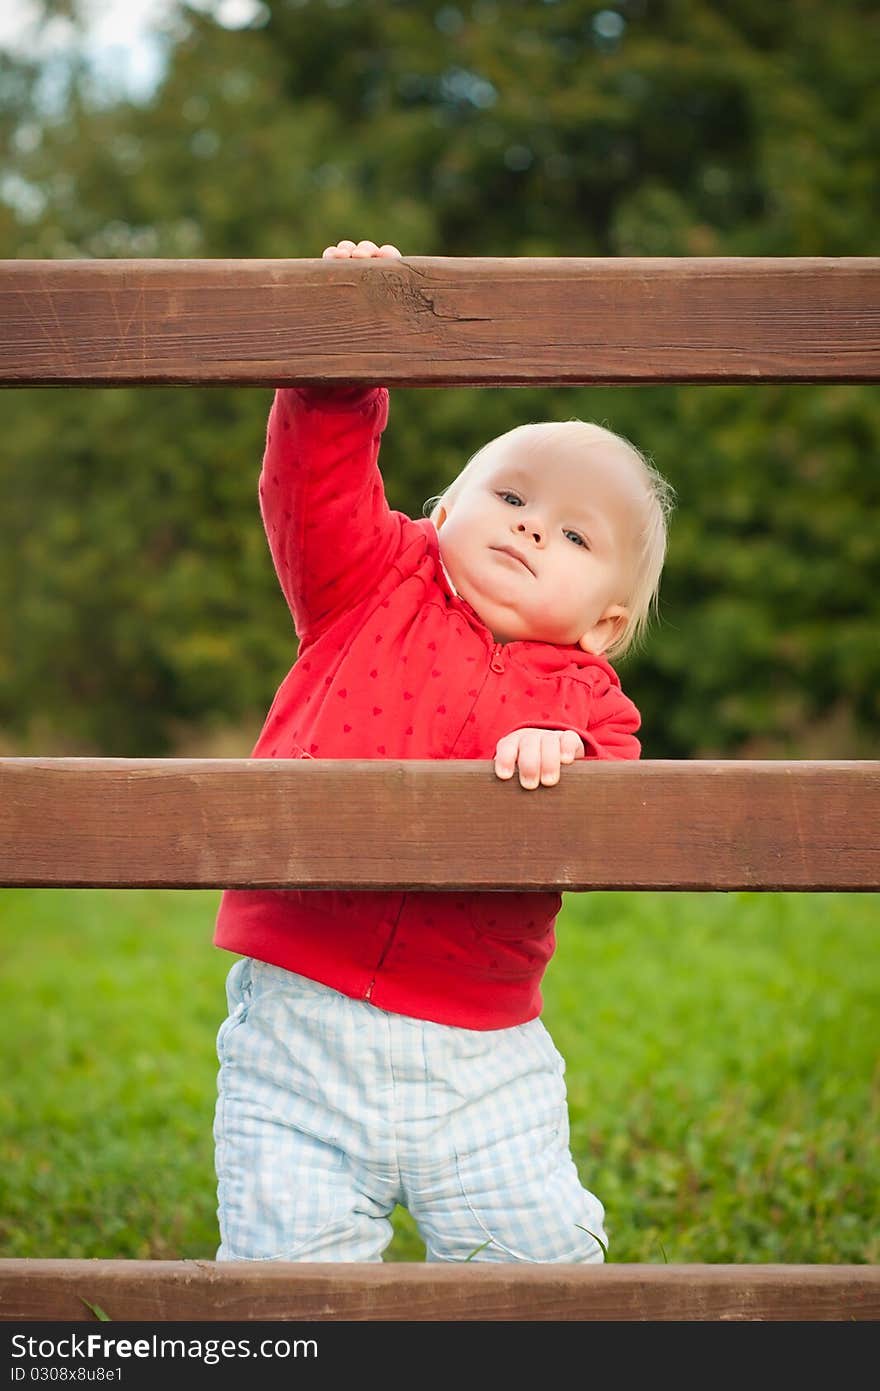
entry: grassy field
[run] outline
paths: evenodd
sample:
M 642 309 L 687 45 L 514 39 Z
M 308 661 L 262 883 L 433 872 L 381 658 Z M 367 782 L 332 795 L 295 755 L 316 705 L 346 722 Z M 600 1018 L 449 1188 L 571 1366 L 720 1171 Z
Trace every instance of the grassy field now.
M 878 1262 L 877 1194 L 880 1190 L 877 1045 L 880 1038 L 880 899 L 877 895 L 647 894 L 568 895 L 559 923 L 559 949 L 546 978 L 544 1019 L 566 1059 L 574 1154 L 583 1180 L 606 1204 L 612 1261 Z M 210 946 L 218 891 L 180 891 L 0 890 L 0 941 L 5 973 L 0 1145 L 0 1256 L 212 1258 L 217 1244 L 211 1128 L 216 1084 L 215 1033 L 225 1012 L 224 977 L 234 958 Z M 421 1260 L 425 1250 L 407 1213 L 398 1209 L 389 1260 Z

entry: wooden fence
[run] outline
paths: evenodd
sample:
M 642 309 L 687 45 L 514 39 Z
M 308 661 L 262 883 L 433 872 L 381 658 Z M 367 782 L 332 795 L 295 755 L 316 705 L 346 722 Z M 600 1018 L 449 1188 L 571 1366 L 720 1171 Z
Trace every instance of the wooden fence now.
M 576 765 L 538 797 L 496 779 L 489 762 L 0 758 L 0 886 L 40 886 L 559 889 L 877 890 L 880 886 L 880 761 L 654 761 Z M 860 382 L 880 379 L 880 259 L 458 259 L 414 257 L 398 261 L 19 261 L 0 263 L 0 385 L 368 383 L 409 386 L 697 382 Z M 0 1320 L 89 1320 L 84 1296 L 118 1320 L 721 1320 L 847 1320 L 880 1318 L 880 1267 L 782 1265 L 430 1266 L 120 1261 L 0 1260 Z

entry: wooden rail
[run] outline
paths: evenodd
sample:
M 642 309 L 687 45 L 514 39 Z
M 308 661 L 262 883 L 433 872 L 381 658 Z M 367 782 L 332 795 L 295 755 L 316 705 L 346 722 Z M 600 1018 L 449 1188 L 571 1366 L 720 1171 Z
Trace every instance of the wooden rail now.
M 16 260 L 0 262 L 0 385 L 232 384 L 274 386 L 299 383 L 372 382 L 398 386 L 490 386 L 689 382 L 861 382 L 880 378 L 880 258 L 451 258 L 414 256 L 398 261 L 251 260 Z
M 581 762 L 563 770 L 559 785 L 528 790 L 496 778 L 491 761 L 195 760 L 2 758 L 0 762 L 0 886 L 57 886 L 465 889 L 665 889 L 872 890 L 880 889 L 880 762 L 683 761 Z
M 86 1302 L 97 1306 L 113 1321 L 369 1321 L 745 1320 L 847 1321 L 880 1319 L 880 1266 L 744 1265 L 609 1265 L 601 1266 L 487 1264 L 481 1265 L 349 1264 L 258 1262 L 64 1260 L 0 1261 L 0 1321 L 95 1321 Z

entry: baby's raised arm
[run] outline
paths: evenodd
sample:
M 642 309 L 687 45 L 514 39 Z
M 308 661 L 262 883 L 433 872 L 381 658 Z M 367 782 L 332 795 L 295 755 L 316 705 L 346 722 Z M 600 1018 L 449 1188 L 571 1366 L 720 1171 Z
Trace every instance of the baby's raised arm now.
M 332 386 L 278 388 L 270 411 L 259 491 L 261 512 L 276 570 L 301 640 L 313 638 L 333 620 L 369 593 L 389 567 L 401 543 L 402 514 L 390 512 L 378 466 L 379 443 L 388 418 L 388 392 L 383 386 Z M 400 258 L 400 251 L 390 245 L 345 241 L 324 251 L 324 258 Z

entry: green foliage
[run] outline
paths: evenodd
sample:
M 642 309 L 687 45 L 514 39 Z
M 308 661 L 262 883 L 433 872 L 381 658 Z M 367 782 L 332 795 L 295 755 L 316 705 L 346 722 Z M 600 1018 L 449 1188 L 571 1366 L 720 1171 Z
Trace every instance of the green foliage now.
M 565 1059 L 573 1152 L 583 1183 L 603 1199 L 613 1262 L 876 1263 L 880 1256 L 875 1215 L 880 1167 L 876 1077 L 876 1003 L 880 986 L 876 895 L 598 893 L 566 896 L 559 922 L 559 948 L 545 979 L 545 1022 Z M 0 1053 L 0 1257 L 213 1259 L 218 1242 L 212 1136 L 217 1064 L 213 1041 L 226 1010 L 223 980 L 234 958 L 209 946 L 218 895 L 212 891 L 5 890 L 0 896 L 0 940 L 8 979 Z M 422 1260 L 425 1249 L 409 1213 L 397 1209 L 389 1260 Z
M 57 117 L 38 106 L 35 70 L 0 59 L 0 257 L 309 257 L 345 235 L 394 242 L 406 255 L 866 255 L 874 248 L 880 103 L 875 64 L 880 16 L 862 0 L 775 7 L 749 0 L 718 6 L 704 0 L 532 3 L 269 0 L 266 21 L 236 33 L 184 6 L 170 36 L 168 73 L 153 99 L 141 105 L 100 92 L 75 68 Z M 876 392 L 859 386 L 396 391 L 381 458 L 392 504 L 416 516 L 484 440 L 531 418 L 602 419 L 646 450 L 679 492 L 658 628 L 620 673 L 643 712 L 645 753 L 654 757 L 727 755 L 878 756 L 880 563 L 876 524 L 880 414 Z M 140 390 L 6 391 L 0 478 L 0 728 L 9 751 L 161 755 L 215 727 L 240 731 L 228 752 L 247 753 L 296 645 L 258 520 L 256 484 L 270 392 L 147 388 Z

